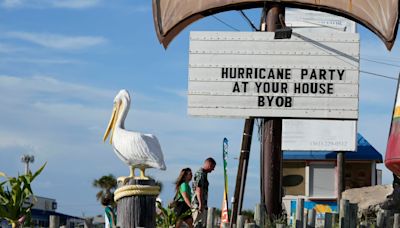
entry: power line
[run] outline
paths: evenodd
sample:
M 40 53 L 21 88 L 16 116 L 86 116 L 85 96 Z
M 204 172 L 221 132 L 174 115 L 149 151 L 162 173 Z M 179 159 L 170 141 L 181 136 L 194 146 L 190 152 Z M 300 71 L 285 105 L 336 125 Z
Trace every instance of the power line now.
M 366 71 L 364 71 L 360 70 L 361 74 L 362 73 L 373 75 L 379 77 L 388 78 L 386 79 L 397 80 L 395 81 L 399 80 L 398 78 L 384 75 L 370 72 Z
M 375 73 L 371 72 L 365 71 L 360 70 L 361 73 L 363 73 L 375 76 L 393 80 L 399 80 L 399 78 L 389 76 Z M 400 67 L 400 65 L 393 64 L 377 61 L 365 58 L 360 58 L 363 60 L 373 62 L 380 64 L 392 66 L 396 67 Z M 242 10 L 240 10 L 241 14 L 244 18 L 247 21 L 254 31 L 256 31 L 258 30 L 251 21 Z M 232 30 L 239 31 L 238 29 L 232 26 L 220 19 L 214 15 L 210 15 L 220 22 L 226 26 L 232 29 Z M 317 24 L 323 27 L 327 27 L 329 26 L 324 26 L 320 24 Z
M 211 16 L 226 26 L 232 29 L 232 30 L 239 31 L 239 30 L 232 26 L 228 24 L 214 15 L 211 15 Z
M 361 60 L 363 60 L 376 63 L 384 65 L 392 66 L 396 67 L 400 67 L 400 65 L 393 64 L 380 61 L 373 60 L 365 58 L 361 58 Z
M 244 10 L 240 10 L 240 12 L 243 18 L 247 21 L 250 26 L 251 28 L 252 26 L 253 31 L 259 31 L 252 22 L 243 11 Z
M 395 57 L 391 57 L 387 58 L 386 56 L 386 58 L 381 56 L 365 55 L 362 55 L 370 59 L 378 60 L 381 61 L 390 62 L 394 62 L 396 63 L 400 61 L 400 58 Z

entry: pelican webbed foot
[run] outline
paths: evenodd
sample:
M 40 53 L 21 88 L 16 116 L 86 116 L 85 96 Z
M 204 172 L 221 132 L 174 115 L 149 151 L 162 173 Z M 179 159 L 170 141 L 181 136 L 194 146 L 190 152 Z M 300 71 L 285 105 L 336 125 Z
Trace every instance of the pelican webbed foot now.
M 139 177 L 135 177 L 136 179 L 145 180 L 149 180 L 150 178 L 146 176 L 145 175 L 145 169 L 146 168 L 142 167 L 138 169 L 140 169 L 140 176 Z

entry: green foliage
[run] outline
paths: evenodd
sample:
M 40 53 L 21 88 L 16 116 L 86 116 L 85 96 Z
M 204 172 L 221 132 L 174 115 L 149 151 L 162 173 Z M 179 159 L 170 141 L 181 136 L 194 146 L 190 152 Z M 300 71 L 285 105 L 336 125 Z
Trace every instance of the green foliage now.
M 170 208 L 164 208 L 161 203 L 157 201 L 157 206 L 160 210 L 160 213 L 156 215 L 156 226 L 162 228 L 176 227 L 175 226 L 178 220 L 183 218 L 191 214 L 191 211 L 187 211 L 187 212 L 182 214 L 181 216 L 177 216 L 177 215 L 174 209 Z
M 30 222 L 31 210 L 33 203 L 28 201 L 32 197 L 33 201 L 35 200 L 31 186 L 32 181 L 40 174 L 46 165 L 46 163 L 34 173 L 29 172 L 28 174 L 20 175 L 17 177 L 10 177 L 5 174 L 0 172 L 0 178 L 6 179 L 0 183 L 0 217 L 6 219 L 13 227 L 17 227 L 19 224 L 24 225 L 24 224 L 29 225 Z
M 280 215 L 282 216 L 275 217 L 275 216 L 270 220 L 271 219 L 266 219 L 266 227 L 276 227 L 276 224 L 283 224 L 287 225 L 287 219 L 286 215 Z
M 247 210 L 242 210 L 241 215 L 245 216 L 245 220 L 249 221 L 250 222 L 254 222 L 254 211 L 249 209 L 245 209 Z

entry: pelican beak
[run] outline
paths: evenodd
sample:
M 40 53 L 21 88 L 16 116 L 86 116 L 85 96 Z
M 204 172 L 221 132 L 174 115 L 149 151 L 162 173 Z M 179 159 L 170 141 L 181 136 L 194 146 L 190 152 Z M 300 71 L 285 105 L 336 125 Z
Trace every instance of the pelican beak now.
M 112 144 L 112 140 L 115 127 L 116 121 L 118 119 L 119 111 L 121 103 L 120 101 L 116 103 L 115 103 L 113 108 L 112 115 L 111 117 L 105 133 L 103 139 L 104 143 L 108 137 L 111 131 L 110 144 Z

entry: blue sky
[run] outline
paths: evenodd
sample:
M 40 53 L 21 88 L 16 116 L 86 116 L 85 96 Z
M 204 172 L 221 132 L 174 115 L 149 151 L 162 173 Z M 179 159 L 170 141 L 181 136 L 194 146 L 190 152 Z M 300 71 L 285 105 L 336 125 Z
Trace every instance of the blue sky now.
M 187 116 L 187 99 L 188 31 L 193 30 L 232 31 L 228 27 L 211 17 L 198 21 L 182 32 L 165 51 L 157 41 L 152 19 L 151 0 L 127 1 L 81 0 L 1 0 L 0 5 L 0 131 L 0 170 L 10 175 L 23 172 L 23 165 L 20 161 L 21 154 L 35 154 L 34 170 L 47 161 L 48 165 L 34 184 L 33 189 L 38 195 L 57 199 L 60 212 L 79 216 L 101 214 L 102 208 L 95 198 L 96 189 L 90 185 L 95 178 L 111 173 L 117 176 L 127 175 L 129 170 L 115 155 L 110 146 L 101 141 L 111 113 L 113 98 L 120 89 L 125 88 L 131 92 L 132 102 L 126 125 L 128 129 L 157 135 L 162 145 L 168 170 L 164 172 L 155 170 L 149 172 L 164 183 L 162 197 L 166 202 L 173 197 L 173 182 L 180 169 L 188 166 L 195 170 L 200 167 L 204 158 L 214 156 L 221 165 L 222 138 L 226 137 L 230 140 L 229 175 L 230 194 L 234 188 L 238 154 L 244 121 L 240 119 L 195 118 Z M 381 152 L 385 151 L 397 81 L 360 74 L 360 107 L 359 132 Z M 400 46 L 398 41 L 389 53 L 381 41 L 369 31 L 359 26 L 361 37 L 361 57 L 400 65 Z M 253 208 L 259 197 L 259 145 L 257 136 L 254 136 L 244 208 Z M 219 207 L 222 199 L 222 167 L 218 167 L 209 177 L 211 206 Z M 400 68 L 361 60 L 361 70 L 397 77 Z M 242 31 L 250 31 L 249 26 L 236 11 L 217 15 L 221 19 Z M 258 11 L 252 10 L 249 14 L 258 25 Z M 384 182 L 389 183 L 392 177 L 384 170 Z

